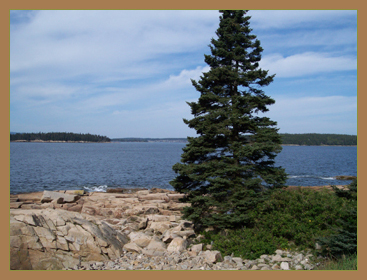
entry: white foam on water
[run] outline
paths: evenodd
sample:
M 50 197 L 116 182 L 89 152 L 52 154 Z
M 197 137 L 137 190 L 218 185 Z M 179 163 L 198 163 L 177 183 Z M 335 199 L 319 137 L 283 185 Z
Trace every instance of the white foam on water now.
M 294 178 L 308 178 L 313 176 L 310 175 L 290 175 L 287 177 L 291 179 Z
M 300 178 L 312 178 L 326 180 L 335 180 L 335 177 L 325 177 L 310 175 L 289 175 L 288 177 L 289 179 Z
M 88 192 L 106 192 L 108 186 L 106 185 L 102 185 L 100 186 L 92 186 L 90 187 L 84 186 L 84 189 Z

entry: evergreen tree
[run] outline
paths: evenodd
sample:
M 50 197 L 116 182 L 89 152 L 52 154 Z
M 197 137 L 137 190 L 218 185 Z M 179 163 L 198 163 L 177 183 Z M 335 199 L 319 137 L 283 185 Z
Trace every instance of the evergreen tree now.
M 259 63 L 263 49 L 255 35 L 250 34 L 252 30 L 249 26 L 250 17 L 246 15 L 247 11 L 237 10 L 233 11 L 225 10 L 221 12 L 220 23 L 216 33 L 218 39 L 211 39 L 211 55 L 205 55 L 205 61 L 210 67 L 209 72 L 203 74 L 198 82 L 192 80 L 193 85 L 200 94 L 198 102 L 188 103 L 195 118 L 190 120 L 184 119 L 185 124 L 197 131 L 198 137 L 188 137 L 188 143 L 183 150 L 181 162 L 174 165 L 173 170 L 179 175 L 170 183 L 176 191 L 187 194 L 184 200 L 192 205 L 184 209 L 184 217 L 193 221 L 197 225 L 205 227 L 212 226 L 218 229 L 242 227 L 249 221 L 247 215 L 248 211 L 254 208 L 266 195 L 270 190 L 284 186 L 286 175 L 284 169 L 274 166 L 274 159 L 281 150 L 281 139 L 275 122 L 264 116 L 258 116 L 259 112 L 263 113 L 269 110 L 267 106 L 274 104 L 274 100 L 264 94 L 262 87 L 270 84 L 273 80 L 274 75 L 269 76 L 268 72 L 259 68 Z

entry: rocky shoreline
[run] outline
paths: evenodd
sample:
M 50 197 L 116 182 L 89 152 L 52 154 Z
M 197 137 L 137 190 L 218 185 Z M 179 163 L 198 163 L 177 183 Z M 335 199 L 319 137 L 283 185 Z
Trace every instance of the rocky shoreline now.
M 109 193 L 76 191 L 48 191 L 33 193 L 10 195 L 10 269 L 15 270 L 309 270 L 314 269 L 317 262 L 311 252 L 291 252 L 278 250 L 272 255 L 264 255 L 256 260 L 248 260 L 231 256 L 222 256 L 219 251 L 212 250 L 211 246 L 200 243 L 202 236 L 196 236 L 192 222 L 181 219 L 181 211 L 187 204 L 178 201 L 183 195 L 168 190 L 160 189 L 143 190 L 139 189 L 121 190 Z

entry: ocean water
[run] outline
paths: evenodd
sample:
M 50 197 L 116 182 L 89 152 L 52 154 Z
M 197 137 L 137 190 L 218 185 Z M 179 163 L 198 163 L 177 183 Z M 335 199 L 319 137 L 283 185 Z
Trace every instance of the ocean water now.
M 173 189 L 168 183 L 176 176 L 171 167 L 180 160 L 184 143 L 169 143 L 165 142 L 149 143 L 32 143 L 11 143 L 10 145 L 10 193 L 32 192 L 47 190 L 82 189 L 89 191 L 104 191 L 108 188 L 124 187 L 129 188 L 151 188 L 156 187 L 160 188 Z M 357 147 L 311 146 L 284 146 L 282 152 L 276 157 L 276 165 L 281 166 L 285 169 L 288 175 L 287 184 L 300 186 L 337 185 L 349 184 L 351 182 L 334 180 L 336 175 L 346 175 L 357 176 Z

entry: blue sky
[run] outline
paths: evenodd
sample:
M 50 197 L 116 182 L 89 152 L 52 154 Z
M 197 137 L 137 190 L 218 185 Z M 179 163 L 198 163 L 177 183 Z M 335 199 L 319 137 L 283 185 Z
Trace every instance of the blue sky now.
M 190 108 L 185 102 L 197 101 L 199 94 L 191 84 L 190 79 L 198 80 L 201 74 L 210 70 L 204 61 L 204 54 L 210 54 L 208 46 L 218 27 L 220 13 L 215 10 L 166 11 L 102 10 L 44 10 L 40 11 L 10 11 L 10 132 L 64 132 L 87 133 L 105 135 L 111 138 L 124 137 L 178 137 L 195 136 L 196 132 L 185 125 L 182 118 L 192 119 Z M 249 12 L 252 32 L 259 39 L 264 50 L 260 67 L 276 75 L 273 83 L 264 89 L 265 93 L 275 99 L 276 103 L 269 107 L 268 117 L 277 122 L 280 133 L 320 133 L 357 134 L 357 10 L 323 10 L 281 11 L 255 10 Z

